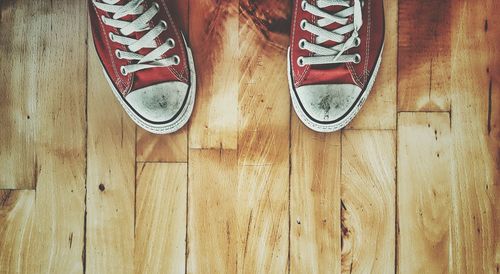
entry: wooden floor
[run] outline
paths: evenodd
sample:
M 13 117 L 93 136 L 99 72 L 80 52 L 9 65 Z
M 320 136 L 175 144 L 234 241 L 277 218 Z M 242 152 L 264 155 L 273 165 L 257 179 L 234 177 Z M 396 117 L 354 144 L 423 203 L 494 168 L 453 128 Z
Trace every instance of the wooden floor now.
M 199 84 L 195 109 L 189 126 L 174 135 L 154 136 L 136 127 L 115 100 L 102 72 L 89 34 L 86 1 L 58 0 L 0 0 L 0 201 L 0 273 L 396 273 L 500 273 L 500 209 L 496 200 L 500 194 L 500 0 L 385 0 L 386 38 L 381 71 L 365 107 L 347 129 L 333 134 L 317 134 L 304 127 L 291 110 L 286 73 L 286 56 L 291 8 L 290 0 L 178 0 L 172 3 L 194 50 Z

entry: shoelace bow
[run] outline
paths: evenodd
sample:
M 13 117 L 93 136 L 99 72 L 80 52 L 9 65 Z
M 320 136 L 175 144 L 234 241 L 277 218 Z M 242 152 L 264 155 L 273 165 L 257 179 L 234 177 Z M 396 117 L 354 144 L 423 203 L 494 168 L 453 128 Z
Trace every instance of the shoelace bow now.
M 301 9 L 318 17 L 317 25 L 312 24 L 305 20 L 301 21 L 300 26 L 302 29 L 316 35 L 316 40 L 314 44 L 304 39 L 299 40 L 299 47 L 313 53 L 313 56 L 302 56 L 297 59 L 298 66 L 343 63 L 353 62 L 358 64 L 361 60 L 360 54 L 346 54 L 347 50 L 354 48 L 360 45 L 361 41 L 357 34 L 362 25 L 362 13 L 360 0 L 354 0 L 354 3 L 351 7 L 350 0 L 317 0 L 315 5 L 309 4 L 306 0 L 302 0 Z M 332 6 L 341 6 L 346 8 L 332 15 L 323 9 Z M 332 31 L 324 28 L 334 23 L 342 25 Z M 320 45 L 328 41 L 332 41 L 338 44 L 332 47 L 327 47 Z M 345 37 L 347 33 L 352 33 L 346 41 Z M 349 20 L 350 15 L 354 18 L 350 24 Z
M 146 10 L 143 4 L 144 0 L 131 0 L 127 3 L 123 5 L 118 5 L 119 0 L 100 0 L 103 2 L 92 1 L 97 8 L 113 14 L 112 18 L 108 18 L 104 16 L 101 18 L 104 24 L 119 29 L 120 34 L 109 33 L 109 36 L 112 41 L 126 46 L 129 51 L 116 50 L 115 54 L 118 58 L 123 59 L 137 61 L 133 64 L 123 66 L 119 69 L 123 75 L 145 69 L 159 67 L 166 67 L 179 64 L 180 58 L 176 55 L 167 58 L 161 59 L 162 55 L 175 47 L 175 43 L 173 39 L 169 38 L 166 42 L 158 46 L 155 40 L 168 27 L 167 23 L 163 21 L 151 28 L 149 23 L 159 11 L 159 6 L 156 2 Z M 148 31 L 139 40 L 132 38 L 129 36 L 136 32 L 143 32 Z M 154 49 L 144 56 L 136 52 L 144 48 Z M 130 15 L 138 15 L 136 19 L 131 22 L 121 19 Z

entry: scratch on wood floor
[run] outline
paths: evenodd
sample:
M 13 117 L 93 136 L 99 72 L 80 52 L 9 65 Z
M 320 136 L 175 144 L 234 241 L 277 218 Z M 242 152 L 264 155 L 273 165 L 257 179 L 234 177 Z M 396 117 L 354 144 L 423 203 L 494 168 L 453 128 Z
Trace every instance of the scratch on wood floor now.
M 250 232 L 250 228 L 253 217 L 253 208 L 250 213 L 249 220 L 247 226 L 246 236 L 245 241 L 244 253 L 243 260 L 246 257 L 247 253 L 247 249 L 249 236 Z
M 69 236 L 69 248 L 71 249 L 72 248 L 73 236 L 73 232 L 71 232 Z
M 430 63 L 429 81 L 429 88 L 428 93 L 429 103 L 431 100 L 432 84 L 433 68 L 433 58 L 431 58 Z
M 488 99 L 488 104 L 487 121 L 487 125 L 488 135 L 490 135 L 491 131 L 491 122 L 492 104 L 492 87 L 493 83 L 491 77 L 489 81 Z

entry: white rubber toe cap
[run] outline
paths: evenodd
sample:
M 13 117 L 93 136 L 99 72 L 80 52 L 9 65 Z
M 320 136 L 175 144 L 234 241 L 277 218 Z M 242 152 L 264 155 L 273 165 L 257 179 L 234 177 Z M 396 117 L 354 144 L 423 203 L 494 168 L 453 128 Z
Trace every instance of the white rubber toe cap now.
M 177 82 L 171 82 L 163 83 L 133 91 L 124 98 L 132 108 L 143 118 L 151 122 L 159 123 L 174 120 L 176 115 L 178 114 L 183 107 L 189 86 L 185 83 L 175 81 Z
M 304 111 L 315 120 L 319 122 L 328 122 L 337 120 L 345 115 L 352 108 L 361 92 L 361 88 L 355 85 L 347 84 L 330 84 L 328 85 L 310 85 L 298 87 L 296 91 Z

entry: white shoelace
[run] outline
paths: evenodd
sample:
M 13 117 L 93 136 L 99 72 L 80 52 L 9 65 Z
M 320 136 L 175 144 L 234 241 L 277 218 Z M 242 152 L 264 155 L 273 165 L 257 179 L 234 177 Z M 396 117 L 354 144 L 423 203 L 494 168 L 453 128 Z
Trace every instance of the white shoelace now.
M 136 63 L 120 67 L 120 70 L 123 75 L 145 69 L 159 67 L 166 67 L 179 64 L 180 58 L 176 55 L 164 59 L 160 59 L 163 54 L 176 46 L 173 39 L 169 38 L 166 42 L 159 46 L 154 40 L 168 27 L 166 22 L 162 21 L 153 28 L 150 27 L 149 23 L 159 10 L 159 4 L 153 3 L 150 8 L 146 10 L 142 4 L 145 0 L 130 0 L 126 5 L 116 5 L 121 0 L 101 0 L 102 2 L 93 1 L 96 7 L 102 10 L 113 14 L 112 19 L 102 16 L 102 20 L 105 24 L 119 29 L 120 34 L 109 33 L 109 36 L 112 41 L 126 46 L 129 51 L 116 50 L 116 54 L 117 58 L 136 61 Z M 149 31 L 139 39 L 128 37 L 135 32 L 142 32 Z M 149 48 L 153 50 L 145 56 L 136 53 L 143 48 Z M 129 15 L 139 15 L 136 19 L 131 22 L 120 19 Z
M 360 0 L 354 0 L 354 4 L 352 7 L 349 0 L 317 0 L 316 5 L 310 4 L 305 0 L 303 0 L 300 7 L 305 11 L 319 17 L 316 25 L 310 23 L 305 20 L 301 21 L 300 26 L 302 29 L 316 35 L 316 40 L 314 44 L 304 39 L 299 40 L 299 47 L 313 53 L 313 56 L 303 57 L 299 57 L 297 61 L 299 66 L 344 63 L 352 62 L 358 64 L 361 60 L 360 54 L 345 54 L 347 50 L 360 46 L 361 41 L 357 34 L 362 25 L 362 13 Z M 334 14 L 331 14 L 321 9 L 331 6 L 341 6 L 346 8 Z M 337 43 L 334 47 L 326 47 L 319 45 L 327 41 L 333 41 Z M 323 28 L 334 23 L 342 26 L 332 31 Z M 345 34 L 351 33 L 349 38 L 345 41 Z M 349 18 L 352 14 L 353 18 L 352 23 L 349 23 Z

